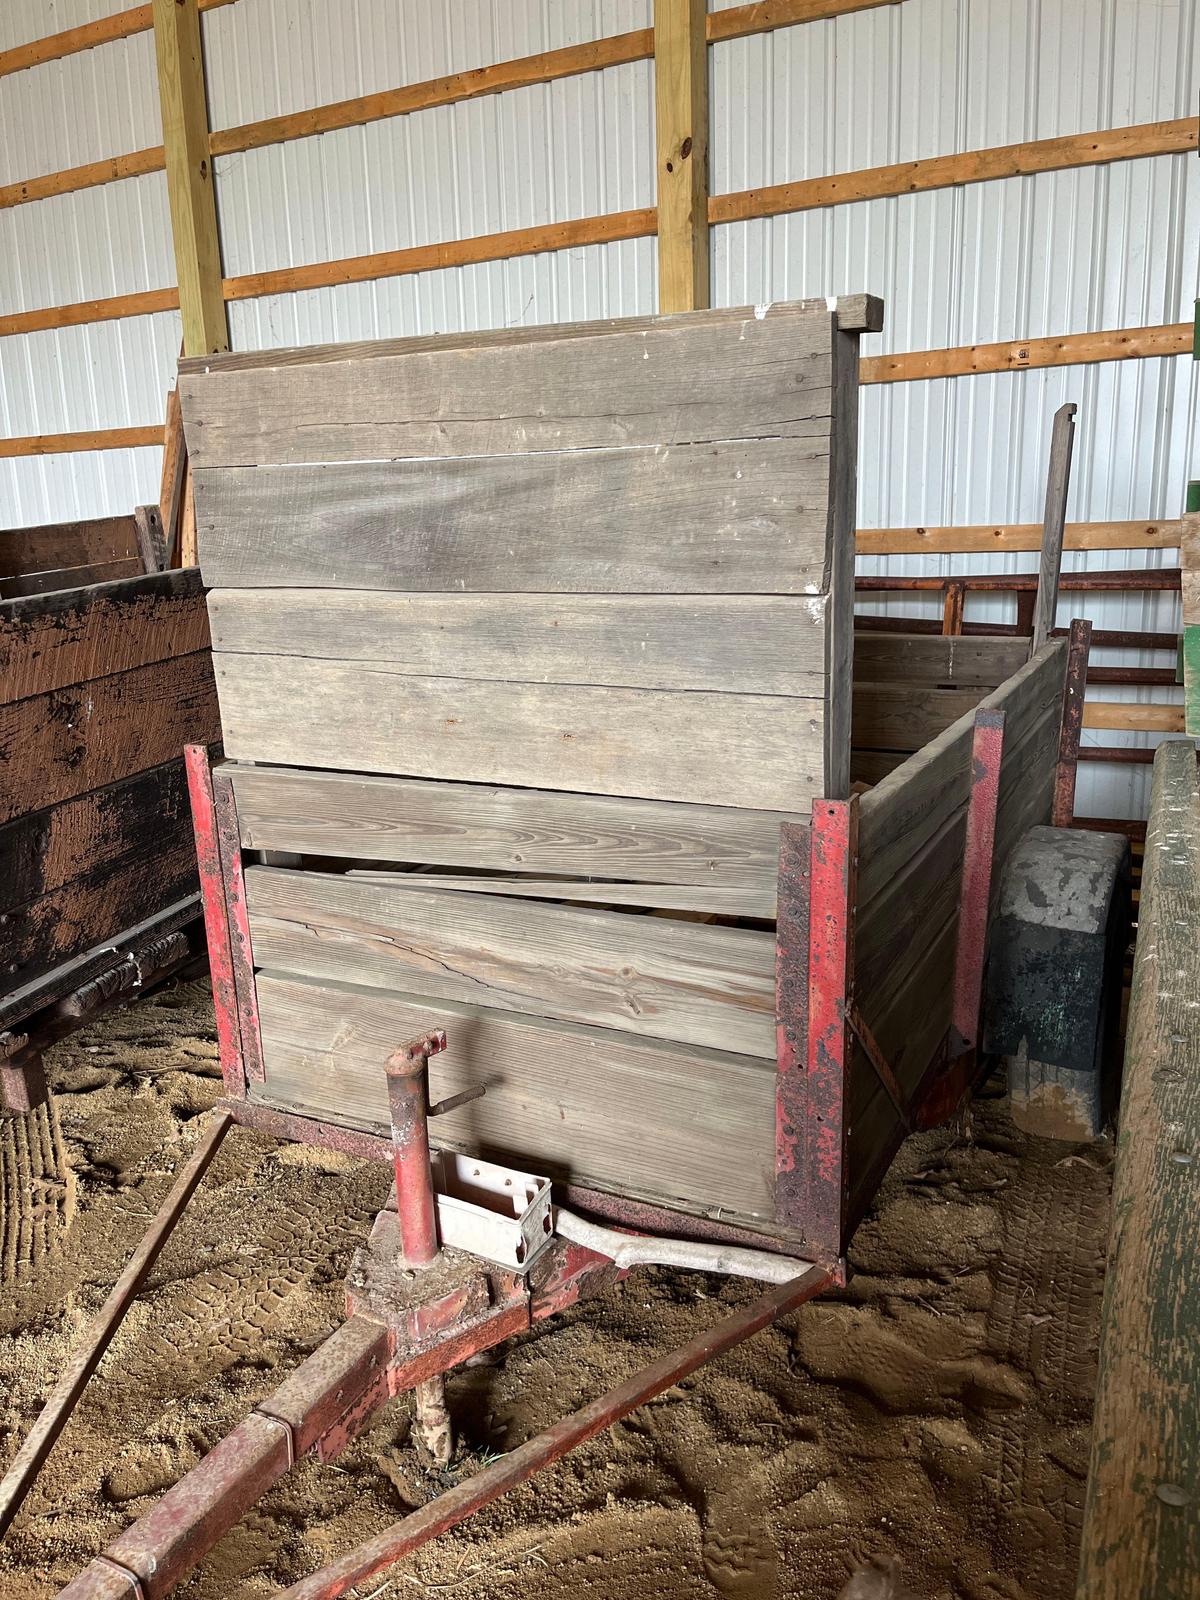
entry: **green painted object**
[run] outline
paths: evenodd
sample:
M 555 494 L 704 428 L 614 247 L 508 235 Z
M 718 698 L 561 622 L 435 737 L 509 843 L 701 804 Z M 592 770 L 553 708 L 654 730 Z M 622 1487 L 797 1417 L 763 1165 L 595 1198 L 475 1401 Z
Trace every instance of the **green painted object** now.
M 1200 624 L 1185 626 L 1182 642 L 1185 728 L 1188 735 L 1200 738 Z

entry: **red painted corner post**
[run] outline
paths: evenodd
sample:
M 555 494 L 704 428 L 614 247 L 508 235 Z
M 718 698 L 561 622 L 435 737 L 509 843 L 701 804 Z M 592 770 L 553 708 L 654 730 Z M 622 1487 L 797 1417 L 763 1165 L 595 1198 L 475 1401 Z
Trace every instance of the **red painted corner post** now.
M 857 802 L 817 800 L 812 807 L 811 826 L 784 824 L 781 831 L 777 932 L 776 1220 L 800 1233 L 806 1246 L 822 1263 L 836 1262 L 842 1254 L 848 1198 L 846 1084 L 852 1050 L 848 1017 L 853 968 L 853 925 L 857 856 Z
M 240 1022 L 215 807 L 211 768 L 206 746 L 191 743 L 185 747 L 185 761 L 192 811 L 204 921 L 214 1001 L 220 1066 L 227 1097 L 244 1100 L 246 1089 Z
M 1091 621 L 1076 618 L 1070 623 L 1067 665 L 1065 677 L 1059 748 L 1055 777 L 1051 822 L 1055 827 L 1070 827 L 1073 821 L 1077 771 L 1092 628 Z

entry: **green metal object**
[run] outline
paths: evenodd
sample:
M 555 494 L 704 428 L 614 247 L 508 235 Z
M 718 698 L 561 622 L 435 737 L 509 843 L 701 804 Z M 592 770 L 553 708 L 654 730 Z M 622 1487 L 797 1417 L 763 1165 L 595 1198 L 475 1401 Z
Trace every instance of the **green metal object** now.
M 1192 480 L 1187 485 L 1185 510 L 1187 514 L 1200 513 L 1200 480 Z
M 1200 737 L 1200 625 L 1189 625 L 1184 628 L 1182 644 L 1183 668 L 1185 727 L 1187 734 L 1193 737 Z

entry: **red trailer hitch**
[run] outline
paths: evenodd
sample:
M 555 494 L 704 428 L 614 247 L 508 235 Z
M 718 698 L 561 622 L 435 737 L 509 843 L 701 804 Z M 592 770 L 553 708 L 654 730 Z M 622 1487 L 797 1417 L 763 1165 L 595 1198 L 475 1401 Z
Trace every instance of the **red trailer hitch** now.
M 446 1046 L 440 1030 L 394 1053 L 387 1066 L 396 1184 L 393 1197 L 376 1218 L 367 1243 L 355 1255 L 346 1282 L 347 1321 L 198 1464 L 61 1591 L 60 1600 L 162 1600 L 242 1516 L 304 1454 L 332 1462 L 388 1399 L 412 1390 L 417 1442 L 436 1464 L 450 1462 L 453 1440 L 443 1385 L 446 1372 L 588 1295 L 602 1293 L 628 1271 L 609 1257 L 549 1233 L 524 1268 L 512 1269 L 440 1240 L 427 1120 L 450 1105 L 429 1106 L 428 1057 Z M 345 1557 L 286 1591 L 295 1600 L 330 1600 L 445 1531 L 699 1367 L 837 1281 L 840 1268 L 795 1263 L 795 1274 L 678 1350 L 660 1358 L 615 1389 L 486 1467 Z

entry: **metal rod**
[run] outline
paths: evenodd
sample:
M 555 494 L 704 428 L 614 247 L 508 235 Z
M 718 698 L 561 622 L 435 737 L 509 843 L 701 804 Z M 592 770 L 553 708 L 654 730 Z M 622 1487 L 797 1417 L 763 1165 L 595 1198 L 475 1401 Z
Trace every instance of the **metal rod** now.
M 0 1486 L 0 1538 L 8 1529 L 40 1468 L 71 1415 L 87 1383 L 145 1281 L 190 1198 L 218 1150 L 233 1119 L 223 1111 L 217 1113 L 204 1138 L 180 1172 L 147 1233 L 106 1300 L 83 1345 L 72 1360 L 26 1438 Z
M 414 1268 L 428 1265 L 437 1256 L 439 1247 L 428 1138 L 427 1064 L 429 1055 L 445 1049 L 447 1035 L 439 1030 L 393 1053 L 386 1066 L 395 1170 L 398 1220 L 405 1266 Z
M 1069 827 L 1073 818 L 1086 682 L 1089 675 L 1088 661 L 1092 628 L 1090 621 L 1077 619 L 1071 622 L 1060 728 L 1060 737 L 1055 776 L 1051 822 L 1056 827 Z
M 341 1558 L 284 1591 L 281 1600 L 333 1600 L 452 1527 L 629 1414 L 645 1402 L 819 1293 L 835 1279 L 829 1270 L 817 1267 L 784 1285 L 776 1287 L 678 1349 L 656 1360 L 613 1390 L 559 1422 Z

